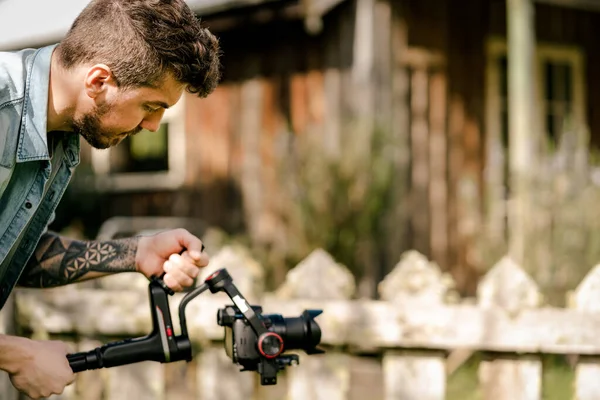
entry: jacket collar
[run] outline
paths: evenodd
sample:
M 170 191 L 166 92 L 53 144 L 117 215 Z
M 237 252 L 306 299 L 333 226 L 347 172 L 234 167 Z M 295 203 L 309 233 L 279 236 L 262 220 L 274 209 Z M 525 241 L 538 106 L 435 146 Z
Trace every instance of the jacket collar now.
M 47 140 L 47 112 L 51 57 L 56 44 L 50 46 L 42 47 L 34 53 L 27 62 L 24 105 L 17 150 L 16 161 L 21 162 L 50 159 Z

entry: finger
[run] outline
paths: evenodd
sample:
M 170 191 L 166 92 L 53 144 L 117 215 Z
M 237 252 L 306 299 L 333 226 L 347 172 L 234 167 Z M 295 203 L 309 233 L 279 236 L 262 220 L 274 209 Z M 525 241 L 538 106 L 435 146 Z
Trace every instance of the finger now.
M 194 278 L 186 273 L 182 268 L 174 264 L 173 262 L 167 261 L 164 266 L 165 270 L 168 270 L 163 279 L 163 280 L 171 289 L 175 290 L 190 286 L 194 283 Z
M 175 292 L 184 290 L 183 289 L 183 288 L 179 283 L 176 278 L 173 277 L 173 274 L 169 273 L 167 273 L 163 278 L 163 280 L 167 286 Z
M 175 280 L 176 280 L 178 287 L 181 288 L 192 286 L 194 282 L 193 278 L 183 272 L 179 270 L 175 270 L 169 274 Z
M 201 253 L 201 256 L 199 260 L 195 262 L 196 266 L 201 268 L 205 267 L 209 264 L 210 258 L 210 257 L 207 252 L 205 252 L 205 251 Z
M 191 257 L 187 251 L 183 252 L 181 256 L 188 260 L 196 266 L 201 268 L 206 267 L 209 263 L 210 257 L 207 252 L 203 250 L 203 251 L 200 255 L 200 259 L 195 259 Z
M 175 254 L 170 256 L 169 260 L 167 261 L 169 264 L 169 268 L 173 269 L 177 269 L 183 272 L 192 278 L 196 278 L 199 274 L 199 269 L 196 264 L 187 257 Z
M 201 240 L 184 229 L 180 229 L 176 231 L 177 238 L 179 242 L 187 251 L 191 258 L 195 260 L 195 262 L 201 260 L 204 246 Z
M 171 261 L 169 260 L 168 260 L 163 263 L 163 269 L 165 273 L 166 274 L 170 273 L 173 269 L 173 265 Z

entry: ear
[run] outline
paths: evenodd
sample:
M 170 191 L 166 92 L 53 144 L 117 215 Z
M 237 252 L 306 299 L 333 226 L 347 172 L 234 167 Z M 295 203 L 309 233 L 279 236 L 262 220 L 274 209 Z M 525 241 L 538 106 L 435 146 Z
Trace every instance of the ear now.
M 88 96 L 95 99 L 101 94 L 106 92 L 110 84 L 114 83 L 111 69 L 107 66 L 103 64 L 96 64 L 89 69 L 85 77 L 85 90 Z

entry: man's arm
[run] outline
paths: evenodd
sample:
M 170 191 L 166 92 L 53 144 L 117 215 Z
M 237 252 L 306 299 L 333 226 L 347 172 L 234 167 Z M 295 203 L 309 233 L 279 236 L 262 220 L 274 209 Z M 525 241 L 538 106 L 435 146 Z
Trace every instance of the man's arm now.
M 42 236 L 34 253 L 27 265 L 18 283 L 19 286 L 41 288 L 61 286 L 120 272 L 136 272 L 136 254 L 138 243 L 138 237 L 105 241 L 81 241 L 63 237 L 53 232 L 47 232 Z

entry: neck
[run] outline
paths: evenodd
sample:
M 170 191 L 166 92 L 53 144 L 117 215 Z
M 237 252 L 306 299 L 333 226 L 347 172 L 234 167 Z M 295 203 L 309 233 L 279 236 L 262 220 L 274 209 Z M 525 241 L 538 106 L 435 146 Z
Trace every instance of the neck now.
M 68 76 L 68 71 L 64 70 L 58 61 L 56 51 L 52 54 L 50 73 L 50 80 L 48 97 L 47 128 L 47 132 L 58 131 L 72 131 L 71 123 L 73 116 L 74 105 L 71 101 L 70 88 Z

